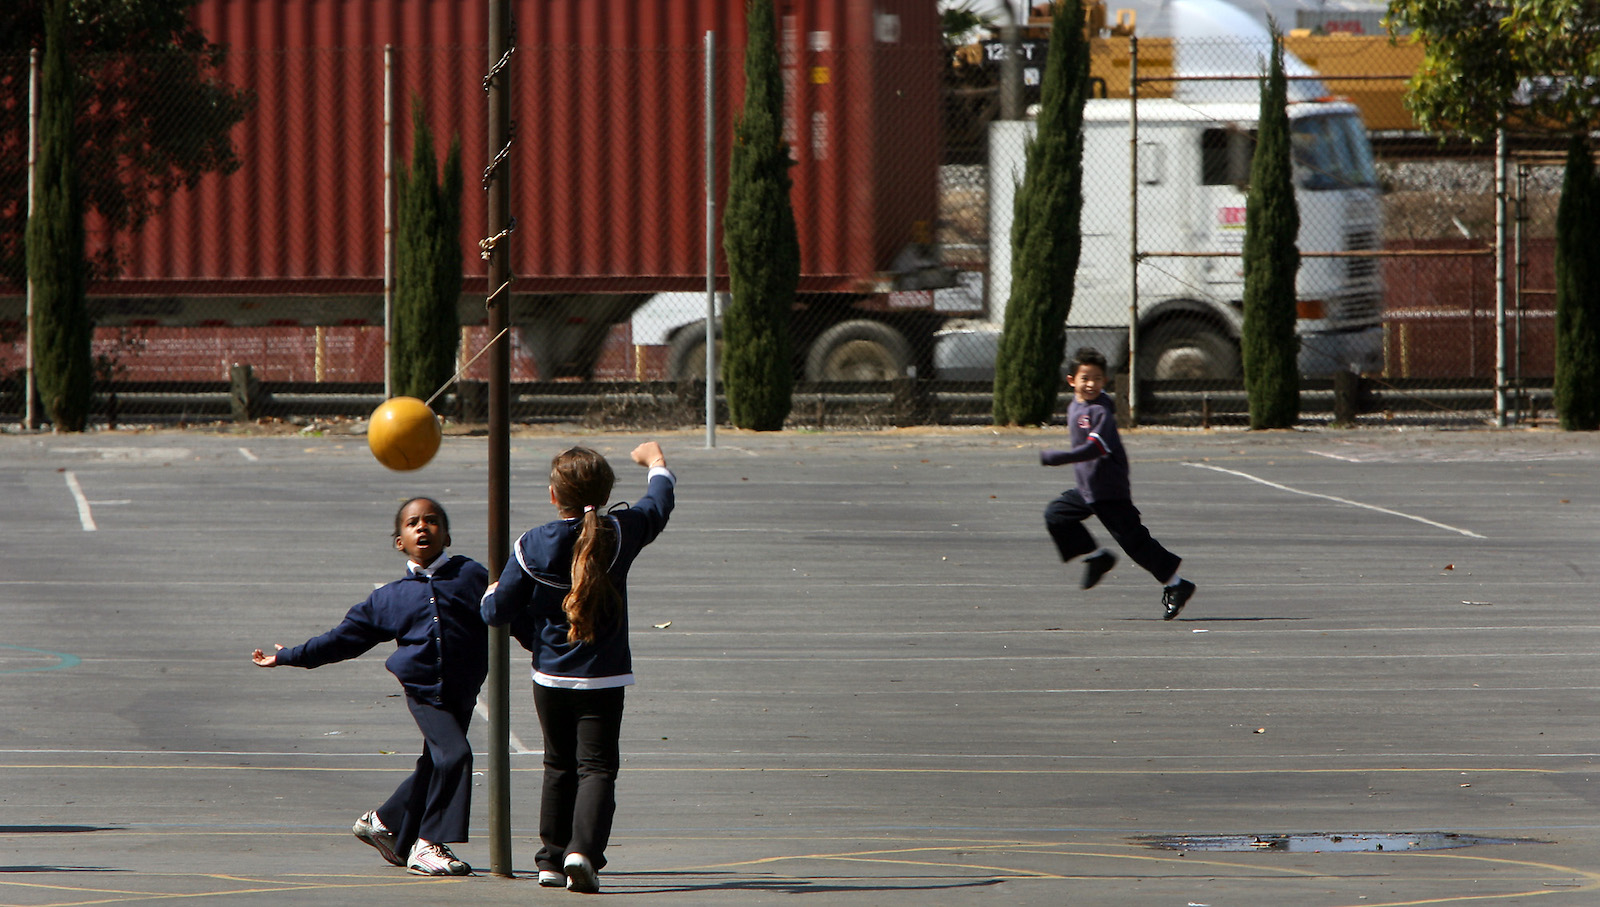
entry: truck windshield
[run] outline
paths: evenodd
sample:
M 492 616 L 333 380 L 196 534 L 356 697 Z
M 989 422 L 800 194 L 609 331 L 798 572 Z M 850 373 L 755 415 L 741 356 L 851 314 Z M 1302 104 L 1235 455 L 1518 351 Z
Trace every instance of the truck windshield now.
M 1296 118 L 1291 123 L 1292 141 L 1297 180 L 1302 188 L 1313 191 L 1333 190 L 1375 186 L 1377 181 L 1370 144 L 1359 117 L 1350 113 Z

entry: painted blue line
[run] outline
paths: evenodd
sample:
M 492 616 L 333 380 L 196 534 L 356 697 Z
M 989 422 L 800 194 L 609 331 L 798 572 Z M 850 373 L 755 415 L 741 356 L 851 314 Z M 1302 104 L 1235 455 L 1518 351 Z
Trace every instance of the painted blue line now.
M 34 667 L 28 667 L 12 669 L 0 669 L 0 674 L 35 672 L 72 668 L 81 664 L 81 660 L 78 656 L 39 649 L 0 643 L 0 648 L 11 649 L 54 657 L 58 660 L 56 664 Z

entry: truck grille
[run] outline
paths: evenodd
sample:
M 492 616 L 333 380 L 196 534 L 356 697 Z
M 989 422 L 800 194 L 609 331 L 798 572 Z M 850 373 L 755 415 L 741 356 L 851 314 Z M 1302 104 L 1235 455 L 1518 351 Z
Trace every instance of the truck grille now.
M 1353 326 L 1366 323 L 1376 323 L 1381 317 L 1381 296 L 1377 294 L 1342 297 L 1336 301 L 1330 319 L 1340 326 Z
M 1346 283 L 1364 282 L 1377 276 L 1378 270 L 1378 262 L 1376 258 L 1351 257 L 1346 260 Z M 1378 246 L 1376 233 L 1368 230 L 1350 232 L 1346 238 L 1346 249 L 1350 251 L 1377 250 Z

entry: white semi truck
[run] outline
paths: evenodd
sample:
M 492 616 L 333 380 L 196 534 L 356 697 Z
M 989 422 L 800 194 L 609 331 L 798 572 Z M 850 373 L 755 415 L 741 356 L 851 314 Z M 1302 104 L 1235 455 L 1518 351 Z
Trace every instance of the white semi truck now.
M 1247 180 L 1259 108 L 1256 103 L 1160 99 L 1138 102 L 1138 246 L 1144 256 L 1138 268 L 1137 316 L 1133 312 L 1130 224 L 1130 101 L 1089 100 L 1084 112 L 1082 243 L 1065 349 L 1088 345 L 1102 350 L 1117 371 L 1128 369 L 1128 327 L 1135 324 L 1137 376 L 1156 379 L 1231 378 L 1241 374 L 1239 339 L 1243 321 L 1242 257 Z M 1370 145 L 1356 107 L 1346 102 L 1320 100 L 1290 103 L 1296 196 L 1301 223 L 1297 244 L 1302 253 L 1376 250 L 1381 238 L 1379 196 Z M 1303 376 L 1325 376 L 1341 371 L 1370 372 L 1382 370 L 1381 276 L 1374 256 L 1302 257 L 1297 280 L 1299 364 Z M 935 367 L 940 378 L 983 379 L 991 377 L 1011 284 L 1011 232 L 1015 195 L 1025 171 L 1025 148 L 1037 125 L 1026 119 L 991 125 L 989 214 L 990 250 L 986 320 L 953 323 L 936 338 Z

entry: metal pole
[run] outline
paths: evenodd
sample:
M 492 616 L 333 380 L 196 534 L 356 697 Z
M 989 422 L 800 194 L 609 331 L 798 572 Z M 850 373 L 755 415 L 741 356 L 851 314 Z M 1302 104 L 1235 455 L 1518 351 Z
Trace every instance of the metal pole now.
M 488 256 L 488 330 L 492 340 L 489 354 L 488 433 L 488 566 L 491 576 L 498 577 L 509 553 L 509 343 L 497 340 L 509 324 L 509 231 L 513 222 L 510 211 L 510 160 L 502 156 L 511 142 L 511 70 L 504 65 L 512 46 L 510 1 L 489 0 L 489 35 L 487 91 L 488 159 L 495 162 L 486 176 L 488 236 L 496 239 L 484 254 Z M 490 765 L 488 814 L 491 873 L 508 878 L 513 874 L 510 820 L 509 699 L 509 632 L 505 626 L 490 629 L 489 654 L 489 747 Z
M 1129 73 L 1130 122 L 1129 150 L 1130 154 L 1129 182 L 1130 271 L 1130 285 L 1128 327 L 1128 384 L 1126 391 L 1130 426 L 1138 425 L 1137 382 L 1138 360 L 1137 356 L 1138 316 L 1138 268 L 1140 260 L 1138 234 L 1138 52 L 1137 36 L 1129 35 L 1130 68 Z
M 384 291 L 383 331 L 384 339 L 384 395 L 386 399 L 393 397 L 393 365 L 392 358 L 395 269 L 394 255 L 395 245 L 394 115 L 393 102 L 394 75 L 393 70 L 393 45 L 384 45 L 384 160 L 383 164 L 384 184 Z
M 1506 264 L 1507 240 L 1507 213 L 1506 174 L 1508 137 L 1505 128 L 1498 128 L 1496 132 L 1494 175 L 1495 183 L 1495 277 L 1496 335 L 1495 398 L 1495 418 L 1497 426 L 1504 427 L 1508 424 L 1507 385 L 1508 334 L 1507 329 L 1507 284 L 1508 276 Z
M 1021 86 L 1020 33 L 1016 14 L 1012 7 L 1012 0 L 1006 0 L 1003 5 L 1006 19 L 1001 29 L 1004 48 L 1004 56 L 1001 61 L 1000 107 L 999 118 L 1003 120 L 1022 119 Z
M 35 398 L 34 341 L 34 279 L 30 269 L 26 286 L 25 347 L 24 427 L 29 431 L 36 430 L 39 424 Z M 39 90 L 40 61 L 38 48 L 31 48 L 30 54 L 29 110 L 28 119 L 27 182 L 28 201 L 27 206 L 28 215 L 31 220 L 34 208 L 35 173 L 37 164 L 37 134 L 40 105 Z
M 1515 213 L 1511 223 L 1513 256 L 1512 263 L 1512 334 L 1516 340 L 1509 367 L 1510 377 L 1517 385 L 1511 421 L 1520 423 L 1523 419 L 1523 411 L 1527 396 L 1526 388 L 1523 382 L 1522 354 L 1524 343 L 1523 322 L 1526 261 L 1524 257 L 1523 233 L 1526 216 L 1526 179 L 1528 175 L 1528 166 L 1519 162 L 1516 175 Z
M 716 336 L 715 273 L 716 258 L 715 243 L 716 234 L 715 163 L 714 31 L 707 31 L 704 40 L 704 115 L 705 119 L 704 136 L 705 151 L 704 174 L 704 186 L 706 205 L 705 238 L 706 291 L 705 394 L 705 411 L 706 445 L 707 449 L 716 447 L 716 379 L 717 373 Z

